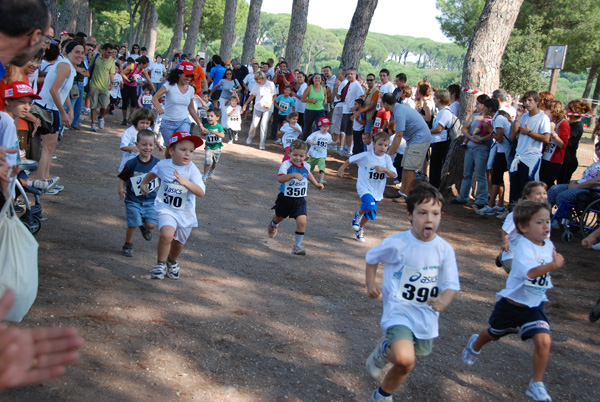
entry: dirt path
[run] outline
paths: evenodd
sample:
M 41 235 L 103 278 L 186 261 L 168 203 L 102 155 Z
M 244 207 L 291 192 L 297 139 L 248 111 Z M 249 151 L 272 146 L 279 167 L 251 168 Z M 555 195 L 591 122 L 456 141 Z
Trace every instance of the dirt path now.
M 281 158 L 281 148 L 269 144 L 266 151 L 259 151 L 256 145 L 227 145 L 214 179 L 208 182 L 206 196 L 198 202 L 199 229 L 194 230 L 180 260 L 181 280 L 147 280 L 147 271 L 156 261 L 156 240 L 147 243 L 136 233 L 134 258 L 120 255 L 125 233 L 125 209 L 118 200 L 116 170 L 120 159 L 119 138 L 122 128 L 111 118 L 104 133 L 69 131 L 59 146 L 54 171 L 67 188 L 59 195 L 42 199 L 46 217 L 39 235 L 40 287 L 37 301 L 22 325 L 34 326 L 77 326 L 86 341 L 80 361 L 63 377 L 41 385 L 3 392 L 0 401 L 366 401 L 377 384 L 366 374 L 363 363 L 380 336 L 381 301 L 368 300 L 364 287 L 364 253 L 386 236 L 409 228 L 404 205 L 383 200 L 376 223 L 367 227 L 364 245 L 353 240 L 350 222 L 358 201 L 354 178 L 339 179 L 333 175 L 342 161 L 332 156 L 328 161 L 327 188 L 322 192 L 309 188 L 306 257 L 292 256 L 294 222 L 284 221 L 276 238 L 269 239 L 266 229 L 277 192 L 276 174 Z M 459 356 L 469 335 L 484 328 L 497 291 L 503 287 L 506 275 L 494 265 L 501 223 L 498 219 L 477 216 L 468 207 L 448 206 L 439 233 L 456 248 L 463 290 L 441 318 L 441 337 L 435 341 L 433 355 L 420 359 L 402 389 L 396 393 L 397 400 L 431 401 L 435 400 L 472 401 L 529 400 L 523 395 L 529 380 L 533 345 L 511 337 L 488 347 L 474 368 L 464 367 Z M 583 251 L 579 245 L 562 243 L 558 230 L 553 234 L 558 251 L 564 254 L 568 264 L 554 275 L 547 310 L 555 336 L 546 381 L 551 395 L 558 401 L 598 401 L 600 362 L 598 326 L 587 322 L 588 311 L 600 294 L 599 252 Z M 205 153 L 199 150 L 194 161 L 201 166 Z

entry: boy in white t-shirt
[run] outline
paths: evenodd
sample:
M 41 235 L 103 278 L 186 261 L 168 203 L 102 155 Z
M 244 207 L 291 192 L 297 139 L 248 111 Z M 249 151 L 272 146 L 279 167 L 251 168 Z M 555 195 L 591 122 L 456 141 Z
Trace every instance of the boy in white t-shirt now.
M 311 145 L 308 153 L 309 158 L 307 162 L 311 167 L 311 173 L 314 169 L 315 165 L 318 166 L 320 176 L 319 177 L 319 183 L 326 185 L 325 178 L 324 180 L 326 163 L 325 162 L 327 154 L 328 145 L 333 142 L 331 134 L 328 131 L 331 125 L 331 123 L 328 118 L 323 117 L 318 120 L 319 131 L 313 133 L 307 138 L 306 142 Z
M 351 226 L 355 233 L 356 241 L 365 242 L 364 233 L 363 229 L 367 221 L 376 219 L 378 202 L 383 198 L 387 177 L 393 178 L 397 177 L 397 173 L 390 156 L 386 153 L 389 146 L 389 134 L 382 132 L 378 132 L 373 138 L 373 151 L 363 152 L 351 156 L 339 169 L 337 175 L 342 178 L 345 170 L 352 162 L 358 165 L 357 191 L 361 199 L 361 205 L 354 215 Z
M 150 128 L 151 130 L 154 123 L 154 115 L 151 110 L 144 108 L 140 108 L 135 111 L 132 116 L 132 125 L 121 134 L 120 149 L 123 151 L 122 158 L 118 171 L 121 172 L 128 160 L 138 156 L 139 152 L 135 144 L 137 140 L 137 132 Z
M 177 260 L 193 228 L 198 226 L 196 214 L 196 197 L 203 197 L 205 193 L 205 187 L 200 171 L 191 160 L 194 150 L 202 145 L 203 141 L 199 136 L 195 136 L 185 132 L 175 132 L 168 142 L 170 158 L 160 161 L 144 178 L 140 184 L 141 194 L 149 194 L 148 184 L 158 177 L 161 181 L 154 204 L 157 217 L 160 234 L 157 250 L 157 264 L 150 270 L 151 278 L 156 279 L 163 279 L 165 274 L 170 278 L 175 280 L 179 279 L 179 266 Z
M 278 138 L 280 138 L 285 151 L 285 154 L 282 161 L 283 162 L 290 159 L 289 154 L 289 148 L 292 142 L 299 138 L 302 133 L 302 127 L 298 124 L 298 120 L 299 114 L 296 112 L 292 112 L 286 116 L 286 121 L 280 129 L 278 133 Z
M 242 110 L 241 106 L 239 106 L 239 102 L 237 96 L 232 96 L 229 100 L 229 104 L 226 108 L 226 116 L 225 123 L 226 131 L 229 135 L 229 139 L 228 144 L 231 144 L 239 139 L 238 135 L 241 130 Z
M 556 270 L 564 264 L 564 258 L 556 252 L 552 243 L 548 238 L 550 231 L 551 208 L 547 203 L 525 200 L 518 203 L 513 210 L 516 228 L 522 236 L 515 247 L 512 267 L 504 289 L 497 293 L 497 302 L 489 320 L 489 328 L 471 336 L 463 352 L 463 362 L 468 365 L 473 365 L 479 356 L 484 345 L 507 335 L 520 332 L 522 341 L 532 338 L 535 346 L 533 362 L 533 376 L 525 394 L 537 401 L 552 401 L 543 383 L 543 378 L 549 357 L 551 340 L 549 323 L 542 304 L 547 301 L 546 291 L 553 287 L 549 273 Z
M 387 372 L 381 386 L 373 392 L 370 401 L 392 401 L 392 393 L 401 386 L 412 369 L 418 356 L 427 356 L 432 352 L 433 339 L 438 337 L 438 323 L 439 313 L 449 306 L 460 288 L 456 259 L 453 248 L 436 233 L 440 223 L 444 198 L 438 190 L 429 184 L 422 184 L 414 187 L 407 196 L 407 214 L 411 224 L 411 229 L 385 238 L 380 244 L 366 253 L 366 284 L 368 297 L 376 299 L 382 294 L 383 310 L 381 325 L 384 335 L 368 358 L 366 364 L 367 372 L 377 380 L 387 364 L 392 363 L 393 367 Z M 382 287 L 377 286 L 375 277 L 379 263 L 384 263 L 384 269 Z M 413 280 L 417 275 L 421 280 Z
M 113 77 L 113 80 L 111 84 L 109 93 L 110 99 L 109 109 L 108 113 L 112 115 L 115 108 L 119 106 L 120 101 L 121 97 L 121 89 L 123 85 L 123 79 L 120 73 L 120 68 L 119 63 L 115 63 L 115 73 Z

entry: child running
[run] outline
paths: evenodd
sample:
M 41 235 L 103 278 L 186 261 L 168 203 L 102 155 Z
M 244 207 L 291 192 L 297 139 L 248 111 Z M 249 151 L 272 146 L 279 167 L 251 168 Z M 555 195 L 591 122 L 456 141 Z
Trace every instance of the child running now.
M 312 174 L 310 170 L 310 165 L 305 161 L 307 148 L 307 144 L 301 140 L 294 140 L 290 146 L 290 159 L 282 163 L 278 173 L 279 189 L 280 191 L 274 207 L 275 213 L 268 227 L 268 233 L 271 238 L 275 237 L 279 224 L 287 217 L 296 219 L 296 223 L 295 242 L 292 250 L 292 254 L 299 255 L 306 255 L 306 252 L 302 245 L 304 235 L 307 221 L 307 206 L 305 198 L 309 181 L 320 190 L 324 188 L 323 184 L 317 182 Z
M 550 326 L 542 304 L 547 300 L 546 291 L 553 287 L 549 273 L 556 270 L 564 264 L 564 258 L 554 250 L 553 244 L 548 238 L 550 231 L 551 208 L 547 203 L 528 200 L 521 200 L 513 210 L 515 226 L 522 236 L 515 247 L 512 267 L 504 289 L 496 294 L 497 302 L 489 319 L 489 328 L 471 336 L 463 352 L 462 359 L 465 364 L 473 365 L 479 356 L 484 345 L 507 335 L 520 332 L 522 341 L 532 338 L 535 346 L 533 361 L 533 375 L 525 394 L 536 401 L 552 401 L 543 382 L 543 378 L 549 358 L 551 341 Z
M 506 273 L 510 273 L 514 254 L 514 250 L 520 238 L 522 237 L 517 230 L 515 224 L 513 211 L 507 215 L 507 216 L 502 227 L 502 243 L 501 247 L 502 251 L 500 255 L 496 258 L 496 265 L 499 267 L 503 267 Z M 526 184 L 523 193 L 523 199 L 541 202 L 547 202 L 547 188 L 545 183 L 540 181 L 531 181 Z
M 150 271 L 151 279 L 164 279 L 165 273 L 173 280 L 179 279 L 179 266 L 177 261 L 190 234 L 192 228 L 197 227 L 198 223 L 195 210 L 196 206 L 196 197 L 202 197 L 205 193 L 205 187 L 199 170 L 191 160 L 194 150 L 203 144 L 203 140 L 198 136 L 194 136 L 186 132 L 175 132 L 169 141 L 168 146 L 171 159 L 162 160 L 154 166 L 151 172 L 146 174 L 140 185 L 141 193 L 145 195 L 150 193 L 149 183 L 158 178 L 161 182 L 154 204 L 160 233 L 157 250 L 157 263 Z
M 325 178 L 324 180 L 326 163 L 325 162 L 327 154 L 328 145 L 333 142 L 331 134 L 328 131 L 331 125 L 331 123 L 328 118 L 323 117 L 318 120 L 319 131 L 313 133 L 308 137 L 306 142 L 311 145 L 307 155 L 309 156 L 308 163 L 311 168 L 311 172 L 313 171 L 315 166 L 318 166 L 319 172 L 319 183 L 326 185 Z
M 122 159 L 118 171 L 122 172 L 126 162 L 131 159 L 136 157 L 138 154 L 138 149 L 135 144 L 137 140 L 137 132 L 150 128 L 154 123 L 154 116 L 151 110 L 144 108 L 139 108 L 132 114 L 132 125 L 124 131 L 121 135 L 120 149 L 123 151 Z
M 148 183 L 148 194 L 142 194 L 140 184 L 143 179 L 160 160 L 152 156 L 155 143 L 155 133 L 148 129 L 138 131 L 135 145 L 139 153 L 138 156 L 127 161 L 123 169 L 119 174 L 119 184 L 118 188 L 119 200 L 125 202 L 127 221 L 127 227 L 125 243 L 122 248 L 123 255 L 133 258 L 133 240 L 136 229 L 139 227 L 143 238 L 149 242 L 152 238 L 152 230 L 158 224 L 154 207 L 154 200 L 159 182 L 157 178 Z
M 146 83 L 142 86 L 143 92 L 138 98 L 138 106 L 141 108 L 145 108 L 151 110 L 153 109 L 152 100 L 152 93 L 151 95 L 152 86 L 148 83 Z
M 444 198 L 438 190 L 429 184 L 422 184 L 412 188 L 407 197 L 407 216 L 413 228 L 386 238 L 377 246 L 368 251 L 366 255 L 366 282 L 368 298 L 378 298 L 382 293 L 383 303 L 383 314 L 381 320 L 381 325 L 384 335 L 366 361 L 367 372 L 377 380 L 387 364 L 392 363 L 392 367 L 385 376 L 381 386 L 372 393 L 370 401 L 392 401 L 392 394 L 405 380 L 413 368 L 418 356 L 427 356 L 432 352 L 433 339 L 438 337 L 438 323 L 439 313 L 448 307 L 460 288 L 456 259 L 453 248 L 436 233 L 440 223 Z M 384 263 L 383 283 L 380 288 L 376 283 L 376 271 L 380 263 Z
M 343 177 L 345 169 L 352 163 L 356 163 L 358 166 L 357 191 L 360 197 L 362 203 L 360 207 L 356 212 L 352 221 L 351 226 L 355 233 L 355 239 L 361 242 L 365 242 L 364 231 L 363 229 L 369 219 L 375 221 L 377 213 L 377 206 L 383 195 L 386 184 L 387 177 L 393 178 L 397 177 L 397 173 L 390 156 L 386 153 L 389 146 L 389 135 L 384 132 L 379 132 L 373 138 L 373 151 L 363 152 L 352 156 L 342 164 L 337 173 L 339 177 Z
M 292 142 L 298 138 L 302 132 L 302 127 L 298 124 L 298 120 L 299 116 L 297 112 L 292 112 L 285 117 L 287 121 L 283 125 L 278 133 L 278 137 L 281 138 L 285 153 L 284 157 L 282 162 L 290 159 L 289 154 L 289 148 Z
M 204 182 L 213 177 L 216 166 L 221 156 L 223 144 L 222 140 L 225 135 L 225 131 L 222 125 L 218 123 L 220 116 L 220 110 L 216 108 L 207 110 L 207 122 L 202 129 L 203 134 L 206 134 L 205 155 L 204 173 L 202 178 Z
M 229 104 L 226 108 L 226 122 L 227 132 L 229 136 L 229 140 L 228 143 L 231 144 L 235 141 L 238 141 L 238 135 L 241 130 L 242 110 L 241 106 L 239 106 L 239 102 L 237 96 L 233 96 L 228 100 Z

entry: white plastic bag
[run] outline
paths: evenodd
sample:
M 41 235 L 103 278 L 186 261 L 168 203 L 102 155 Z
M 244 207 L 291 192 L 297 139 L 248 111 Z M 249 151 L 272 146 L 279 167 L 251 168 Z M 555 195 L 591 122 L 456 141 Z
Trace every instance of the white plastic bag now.
M 36 299 L 38 287 L 38 242 L 15 213 L 10 196 L 0 211 L 0 295 L 4 294 L 7 289 L 12 289 L 15 293 L 15 304 L 3 320 L 7 321 L 20 322 L 27 313 Z M 9 186 L 8 194 L 13 194 L 16 177 Z

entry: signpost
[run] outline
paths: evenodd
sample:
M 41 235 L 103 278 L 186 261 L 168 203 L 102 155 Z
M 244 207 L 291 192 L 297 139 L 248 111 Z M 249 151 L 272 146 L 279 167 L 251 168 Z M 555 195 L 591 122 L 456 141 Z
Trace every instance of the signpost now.
M 559 76 L 560 70 L 564 68 L 565 58 L 566 60 L 567 45 L 549 45 L 547 48 L 544 65 L 545 69 L 552 69 L 550 81 L 549 90 L 554 96 L 556 91 L 557 81 Z

